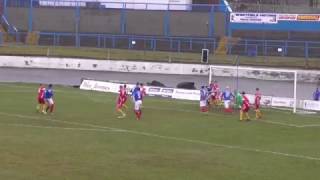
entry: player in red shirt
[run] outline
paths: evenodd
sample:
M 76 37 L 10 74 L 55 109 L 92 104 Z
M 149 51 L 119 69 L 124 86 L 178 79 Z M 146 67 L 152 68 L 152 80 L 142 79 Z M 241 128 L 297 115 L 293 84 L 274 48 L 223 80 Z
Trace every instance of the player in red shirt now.
M 213 104 L 217 106 L 219 104 L 220 98 L 220 90 L 218 82 L 216 81 L 217 80 L 213 81 L 210 85 L 212 93 L 212 97 L 211 95 L 212 99 L 211 100 Z
M 255 99 L 255 105 L 256 119 L 260 119 L 262 118 L 262 114 L 260 110 L 260 106 L 261 96 L 262 96 L 260 92 L 259 88 L 256 88 Z
M 142 101 L 143 99 L 146 95 L 146 89 L 144 87 L 143 83 L 140 84 L 140 89 L 142 97 Z
M 128 108 L 126 104 L 128 97 L 127 87 L 125 83 L 123 87 L 124 92 L 122 93 L 124 93 L 123 96 L 122 101 L 123 99 L 122 106 L 127 109 Z
M 245 120 L 249 121 L 250 119 L 248 112 L 249 112 L 250 108 L 250 103 L 248 98 L 245 94 L 245 92 L 242 92 L 243 101 L 242 106 L 240 112 L 240 121 Z
M 38 112 L 44 112 L 45 106 L 45 89 L 44 85 L 40 84 L 40 85 L 38 89 L 38 93 L 37 98 L 38 104 L 36 108 Z
M 125 118 L 126 116 L 126 114 L 122 109 L 125 101 L 124 100 L 126 95 L 126 91 L 123 86 L 120 86 L 119 95 L 118 95 L 116 108 L 117 112 L 121 114 L 121 115 L 117 117 L 119 118 Z

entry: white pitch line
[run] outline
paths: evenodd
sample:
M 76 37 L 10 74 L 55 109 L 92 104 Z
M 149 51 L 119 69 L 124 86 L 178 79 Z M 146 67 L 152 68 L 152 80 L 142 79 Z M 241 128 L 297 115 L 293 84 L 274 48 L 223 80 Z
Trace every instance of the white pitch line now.
M 272 121 L 260 120 L 257 122 L 267 123 L 268 124 L 272 124 L 284 126 L 292 127 L 299 128 L 303 128 L 303 126 L 301 125 L 293 124 L 278 122 Z
M 38 126 L 34 125 L 20 124 L 14 123 L 16 124 L 11 123 L 7 124 L 3 123 L 0 123 L 1 125 L 5 126 L 20 127 L 27 128 L 31 128 L 48 129 L 55 129 L 64 130 L 81 131 L 87 131 L 104 132 L 123 132 L 123 130 L 109 129 L 101 129 L 85 128 L 70 128 L 64 127 L 48 126 Z
M 262 120 L 261 122 L 269 124 L 279 125 L 284 126 L 298 128 L 305 128 L 320 127 L 320 124 L 299 125 L 298 124 L 286 123 L 285 123 L 273 121 Z M 195 113 L 199 113 L 198 111 L 194 111 L 181 109 L 161 108 L 157 107 L 146 107 L 147 109 L 164 110 L 169 110 L 181 112 Z M 16 87 L 30 89 L 35 89 L 32 87 L 20 85 L 16 85 L 4 83 L 0 83 L 0 85 L 11 87 Z M 79 92 L 70 92 L 72 93 L 81 94 L 85 96 L 91 100 L 98 103 L 105 103 L 103 102 L 110 100 L 108 99 L 104 101 L 98 101 L 89 96 L 87 96 L 87 94 Z M 71 93 L 61 90 L 59 90 L 59 92 L 66 93 Z M 197 104 L 193 102 L 192 102 L 188 102 L 185 104 Z M 283 112 L 285 111 L 280 111 Z
M 316 127 L 320 127 L 320 124 L 316 124 L 302 125 L 294 124 L 290 123 L 286 123 L 274 121 L 260 120 L 255 120 L 252 122 L 257 122 L 261 123 L 260 122 L 264 123 L 277 125 L 290 127 L 299 128 L 303 128 Z M 144 107 L 147 109 L 159 110 L 163 110 L 183 112 L 194 113 L 200 113 L 197 111 L 188 110 L 180 109 L 163 108 L 155 107 Z M 217 115 L 221 115 L 219 114 L 214 114 Z
M 279 156 L 289 157 L 299 159 L 309 160 L 320 161 L 320 158 L 318 157 L 307 156 L 303 155 L 286 153 L 274 151 L 265 150 L 253 148 L 249 148 L 238 146 L 222 144 L 208 142 L 206 141 L 196 140 L 183 138 L 167 136 L 150 133 L 138 131 L 115 128 L 111 127 L 94 125 L 83 123 L 75 123 L 78 125 L 94 127 L 101 129 L 105 129 L 119 131 L 117 132 L 127 133 L 145 136 L 149 137 L 153 137 L 162 139 L 178 141 L 183 142 L 185 142 L 197 144 L 209 145 L 222 148 L 230 149 L 234 149 L 243 151 L 260 153 L 271 154 Z M 12 114 L 0 112 L 0 114 L 4 115 L 17 117 L 20 118 L 27 118 L 31 120 L 32 116 L 28 116 L 24 117 L 24 115 Z M 70 124 L 71 122 L 59 120 L 54 120 L 57 122 L 61 122 Z M 37 117 L 33 118 L 36 119 L 40 119 Z
M 54 122 L 56 122 L 72 125 L 85 126 L 95 128 L 101 128 L 101 126 L 90 124 L 84 123 L 80 123 L 67 121 L 54 119 L 42 117 L 32 116 L 22 115 L 18 114 L 14 114 L 2 112 L 0 112 L 0 115 L 3 115 L 11 117 L 15 117 L 25 119 L 42 120 Z M 110 130 L 117 130 L 117 129 L 105 127 L 104 129 L 106 128 Z

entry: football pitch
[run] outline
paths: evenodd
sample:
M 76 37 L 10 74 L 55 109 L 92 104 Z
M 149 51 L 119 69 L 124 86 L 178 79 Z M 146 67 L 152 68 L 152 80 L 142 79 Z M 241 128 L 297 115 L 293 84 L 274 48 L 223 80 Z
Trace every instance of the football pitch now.
M 112 94 L 80 90 L 76 88 L 56 86 L 55 90 L 56 112 L 52 115 L 43 115 L 36 112 L 36 97 L 38 85 L 32 84 L 14 84 L 0 84 L 0 179 L 14 180 L 18 179 L 69 180 L 116 180 L 120 179 L 139 180 L 207 180 L 233 180 L 287 180 L 317 179 L 320 174 L 320 115 L 295 115 L 288 111 L 263 109 L 264 119 L 260 121 L 239 122 L 238 112 L 228 116 L 221 112 L 213 111 L 208 115 L 200 114 L 198 102 L 182 101 L 152 97 L 146 97 L 143 106 L 143 116 L 141 121 L 136 121 L 132 110 L 132 106 L 129 102 L 128 116 L 124 119 L 118 119 L 115 110 L 116 95 Z M 252 120 L 255 115 L 251 112 Z

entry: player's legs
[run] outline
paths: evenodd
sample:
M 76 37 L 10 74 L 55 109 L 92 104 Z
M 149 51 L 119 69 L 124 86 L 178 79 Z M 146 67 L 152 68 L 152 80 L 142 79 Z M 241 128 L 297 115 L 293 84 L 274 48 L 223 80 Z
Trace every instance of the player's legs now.
M 118 116 L 118 118 L 122 118 L 126 117 L 126 113 L 122 110 L 123 104 L 118 104 L 116 108 L 116 111 L 122 115 L 120 116 Z
M 41 99 L 40 103 L 39 112 L 43 112 L 45 108 L 45 103 L 44 99 Z
M 38 98 L 38 103 L 36 108 L 38 112 L 42 112 L 43 108 L 44 100 L 43 100 L 40 98 Z
M 224 112 L 228 113 L 232 113 L 232 110 L 230 106 L 231 101 L 229 100 L 225 100 L 224 103 L 224 109 L 225 107 Z
M 200 111 L 203 113 L 208 113 L 207 101 L 203 100 L 205 101 L 200 101 Z
M 53 113 L 54 107 L 54 102 L 52 98 L 48 99 L 46 99 L 46 105 L 47 103 L 46 108 L 46 110 L 44 111 L 45 115 L 48 111 L 51 113 Z
M 243 110 L 241 108 L 240 113 L 240 121 L 243 121 Z
M 255 113 L 256 111 L 256 119 L 261 119 L 262 118 L 262 114 L 260 110 L 260 108 L 256 108 Z
M 128 108 L 127 104 L 126 106 L 127 98 L 125 98 L 122 103 L 122 105 L 125 109 L 129 109 Z
M 247 108 L 244 110 L 245 120 L 249 121 L 250 119 L 249 112 L 249 108 Z
M 140 120 L 142 115 L 141 107 L 142 103 L 142 101 L 136 101 L 135 104 L 134 110 L 136 117 L 137 120 Z

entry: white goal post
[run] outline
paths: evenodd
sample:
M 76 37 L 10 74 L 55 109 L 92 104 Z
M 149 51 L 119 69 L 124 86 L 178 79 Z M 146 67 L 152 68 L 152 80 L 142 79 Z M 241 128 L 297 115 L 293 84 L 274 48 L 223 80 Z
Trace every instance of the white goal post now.
M 209 65 L 209 84 L 214 80 L 218 80 L 219 84 L 225 85 L 229 86 L 235 90 L 242 91 L 248 91 L 248 93 L 254 94 L 253 87 L 257 87 L 264 86 L 262 90 L 263 95 L 267 95 L 270 99 L 270 106 L 276 105 L 277 107 L 276 101 L 281 102 L 280 98 L 281 99 L 290 99 L 290 105 L 286 106 L 292 108 L 294 114 L 297 112 L 297 81 L 298 76 L 296 70 L 287 70 L 271 68 L 242 67 L 240 66 L 229 66 Z M 280 87 L 286 85 L 286 90 L 282 94 L 277 92 L 281 91 Z M 247 86 L 251 86 L 250 90 L 243 88 Z M 270 92 L 265 94 L 265 90 Z M 293 82 L 293 86 L 289 83 Z M 289 93 L 292 96 L 288 97 Z M 280 103 L 278 107 L 282 106 Z

